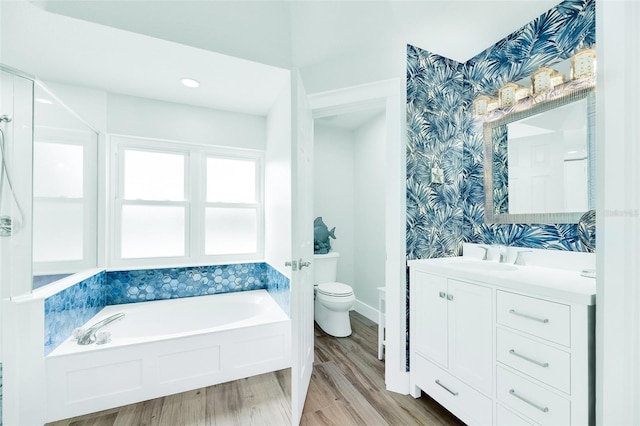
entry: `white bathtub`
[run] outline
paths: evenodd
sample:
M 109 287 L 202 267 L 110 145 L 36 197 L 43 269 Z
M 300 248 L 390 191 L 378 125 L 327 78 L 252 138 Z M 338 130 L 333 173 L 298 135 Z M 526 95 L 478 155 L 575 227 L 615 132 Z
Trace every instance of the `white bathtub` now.
M 112 333 L 112 341 L 106 344 L 81 346 L 69 338 L 46 357 L 47 395 L 47 422 L 58 420 L 264 373 L 290 367 L 291 363 L 290 319 L 265 290 L 243 292 L 110 306 L 103 309 L 85 325 L 87 327 L 115 313 L 124 312 L 124 318 L 102 329 Z

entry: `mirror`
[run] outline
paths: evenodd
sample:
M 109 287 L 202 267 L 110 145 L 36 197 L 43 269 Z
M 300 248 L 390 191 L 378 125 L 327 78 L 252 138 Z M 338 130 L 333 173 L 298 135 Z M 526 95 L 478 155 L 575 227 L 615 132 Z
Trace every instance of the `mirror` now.
M 486 223 L 530 223 L 544 224 L 577 223 L 584 212 L 595 207 L 595 147 L 594 143 L 595 95 L 593 86 L 586 87 L 567 89 L 559 95 L 531 103 L 529 108 L 509 112 L 484 123 L 485 215 Z

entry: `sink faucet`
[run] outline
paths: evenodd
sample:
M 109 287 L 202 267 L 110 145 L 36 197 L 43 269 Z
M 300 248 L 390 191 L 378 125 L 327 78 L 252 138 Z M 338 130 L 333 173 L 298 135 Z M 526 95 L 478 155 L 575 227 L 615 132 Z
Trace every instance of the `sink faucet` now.
M 495 247 L 497 247 L 499 255 L 499 262 L 502 263 L 506 263 L 508 259 L 508 254 L 507 247 L 504 245 L 500 244 L 496 244 Z
M 96 332 L 107 325 L 119 320 L 123 318 L 126 315 L 123 313 L 116 313 L 104 319 L 93 325 L 86 330 L 78 336 L 77 341 L 78 345 L 88 345 L 94 343 L 96 340 Z
M 514 264 L 519 265 L 525 265 L 525 263 L 523 253 L 528 253 L 533 251 L 531 250 L 521 250 L 517 252 L 516 260 L 515 260 Z

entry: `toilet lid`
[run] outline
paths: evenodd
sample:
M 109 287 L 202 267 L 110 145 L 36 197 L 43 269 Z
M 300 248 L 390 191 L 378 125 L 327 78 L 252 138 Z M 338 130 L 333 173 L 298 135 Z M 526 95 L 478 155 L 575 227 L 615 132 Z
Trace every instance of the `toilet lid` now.
M 341 283 L 335 282 L 330 283 L 323 283 L 318 285 L 318 291 L 326 295 L 337 296 L 347 296 L 352 294 L 352 288 L 348 285 Z

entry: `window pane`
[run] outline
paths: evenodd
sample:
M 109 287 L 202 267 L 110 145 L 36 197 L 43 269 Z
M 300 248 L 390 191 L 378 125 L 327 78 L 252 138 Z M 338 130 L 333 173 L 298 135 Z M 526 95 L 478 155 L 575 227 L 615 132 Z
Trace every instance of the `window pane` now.
M 253 253 L 257 252 L 257 211 L 253 209 L 229 208 L 206 208 L 205 239 L 205 253 L 209 255 L 232 254 Z
M 139 258 L 185 256 L 185 207 L 179 206 L 122 206 L 122 240 L 121 244 L 122 258 Z
M 129 199 L 183 201 L 184 197 L 185 156 L 181 154 L 151 152 L 145 151 L 125 150 L 124 155 L 124 198 Z
M 255 203 L 256 199 L 256 162 L 253 160 L 246 160 L 215 158 L 207 158 L 207 202 Z
M 83 147 L 79 145 L 66 144 L 60 143 L 34 142 L 33 189 L 35 197 L 58 197 L 79 198 L 83 197 Z
M 33 262 L 71 261 L 82 260 L 83 256 L 83 206 L 82 201 L 72 201 L 62 202 L 56 201 L 34 200 L 33 211 Z

